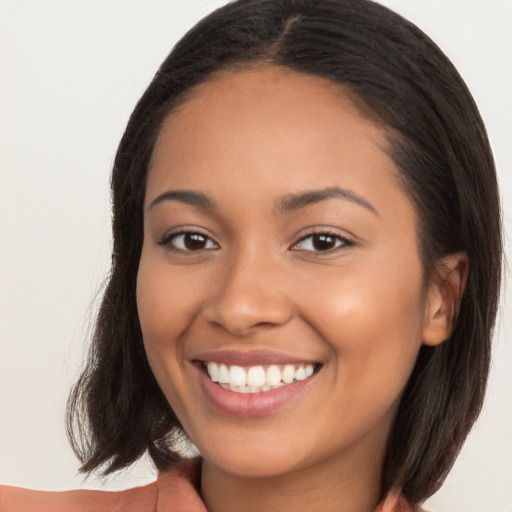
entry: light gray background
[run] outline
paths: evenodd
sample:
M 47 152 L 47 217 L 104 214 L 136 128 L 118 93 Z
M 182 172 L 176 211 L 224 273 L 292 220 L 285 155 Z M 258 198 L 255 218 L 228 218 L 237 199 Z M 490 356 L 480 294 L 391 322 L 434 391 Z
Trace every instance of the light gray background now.
M 91 479 L 84 484 L 64 435 L 64 409 L 67 392 L 81 362 L 95 305 L 95 295 L 107 272 L 110 251 L 108 182 L 111 164 L 117 144 L 133 106 L 172 45 L 194 22 L 225 1 L 208 0 L 0 0 L 0 421 L 0 482 L 35 488 L 54 489 L 101 486 L 100 480 Z M 473 92 L 488 128 L 500 174 L 506 230 L 511 233 L 512 203 L 512 129 L 512 1 L 451 0 L 381 0 L 413 21 L 434 38 L 458 67 Z M 426 506 L 433 512 L 512 512 L 512 413 L 511 286 L 508 280 L 497 333 L 490 387 L 485 410 L 442 490 Z M 140 485 L 154 478 L 148 463 L 144 461 L 131 471 L 108 480 L 109 489 Z M 505 248 L 510 253 L 509 236 Z

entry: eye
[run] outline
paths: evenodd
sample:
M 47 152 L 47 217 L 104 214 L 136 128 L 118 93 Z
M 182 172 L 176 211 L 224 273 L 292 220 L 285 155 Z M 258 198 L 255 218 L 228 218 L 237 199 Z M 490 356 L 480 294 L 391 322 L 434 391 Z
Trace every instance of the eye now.
M 330 233 L 313 233 L 300 239 L 298 243 L 293 246 L 292 250 L 312 252 L 329 252 L 352 244 L 349 241 L 338 235 Z
M 204 234 L 197 232 L 182 232 L 169 235 L 163 238 L 159 243 L 160 245 L 169 247 L 171 250 L 187 252 L 195 252 L 207 250 L 215 250 L 219 248 L 218 244 Z

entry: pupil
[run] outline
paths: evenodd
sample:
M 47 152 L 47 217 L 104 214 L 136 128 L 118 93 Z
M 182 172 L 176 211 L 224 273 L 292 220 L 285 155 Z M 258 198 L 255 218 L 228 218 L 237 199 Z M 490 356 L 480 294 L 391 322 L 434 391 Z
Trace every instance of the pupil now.
M 185 247 L 189 250 L 197 250 L 204 249 L 206 242 L 206 237 L 199 234 L 188 234 L 185 236 L 184 243 Z
M 321 234 L 319 235 L 314 235 L 313 240 L 313 245 L 315 249 L 320 251 L 332 249 L 335 245 L 335 241 L 334 237 L 330 235 Z

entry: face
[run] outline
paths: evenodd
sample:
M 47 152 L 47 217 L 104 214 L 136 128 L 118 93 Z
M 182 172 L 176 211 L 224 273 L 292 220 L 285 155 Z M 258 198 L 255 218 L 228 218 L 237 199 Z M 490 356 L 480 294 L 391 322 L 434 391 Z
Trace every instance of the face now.
M 159 384 L 183 426 L 208 463 L 228 473 L 244 476 L 272 476 L 329 463 L 367 464 L 370 459 L 380 460 L 401 393 L 411 372 L 424 336 L 428 295 L 418 250 L 414 207 L 398 184 L 396 167 L 383 150 L 386 144 L 382 130 L 359 113 L 340 87 L 320 79 L 272 66 L 233 72 L 224 72 L 194 90 L 189 99 L 168 117 L 160 134 L 149 171 L 145 204 L 144 241 L 137 282 L 138 309 L 148 360 Z

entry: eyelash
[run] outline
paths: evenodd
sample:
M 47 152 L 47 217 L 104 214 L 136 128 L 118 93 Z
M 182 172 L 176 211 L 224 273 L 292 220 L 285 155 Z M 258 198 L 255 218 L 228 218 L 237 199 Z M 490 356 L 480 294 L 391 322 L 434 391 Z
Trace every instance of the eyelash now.
M 298 242 L 294 244 L 291 248 L 292 250 L 310 253 L 325 254 L 329 254 L 337 252 L 354 244 L 351 241 L 345 238 L 334 232 L 327 230 L 319 230 L 310 233 L 300 238 Z M 324 250 L 302 249 L 299 248 L 299 245 L 303 242 L 309 239 L 311 240 L 311 244 L 314 244 L 314 237 L 327 238 L 334 241 L 337 245 L 331 248 Z
M 354 244 L 351 241 L 335 233 L 328 230 L 317 230 L 319 231 L 309 233 L 301 238 L 294 244 L 290 248 L 289 250 L 307 253 L 328 254 L 337 252 Z M 159 246 L 167 247 L 170 251 L 185 253 L 198 253 L 204 251 L 218 250 L 220 245 L 207 235 L 197 231 L 191 230 L 189 231 L 182 231 L 165 235 L 162 239 L 157 242 Z M 201 247 L 196 249 L 186 248 L 186 237 L 195 237 L 205 243 L 207 247 Z M 315 250 L 314 245 L 314 238 L 319 236 L 319 241 L 324 244 L 328 238 L 327 244 L 334 240 L 335 246 L 324 250 Z M 300 244 L 308 240 L 311 240 L 312 249 L 299 248 Z M 172 243 L 181 238 L 181 247 L 177 247 Z M 208 247 L 209 244 L 214 246 Z M 324 237 L 324 241 L 320 240 Z
M 198 231 L 191 230 L 187 231 L 182 231 L 165 235 L 162 239 L 157 242 L 160 246 L 165 247 L 174 252 L 189 253 L 204 251 L 215 250 L 219 248 L 219 245 L 210 237 Z M 185 240 L 187 236 L 190 237 L 196 237 L 204 240 L 207 245 L 209 243 L 215 245 L 215 247 L 206 247 L 195 250 L 185 247 L 186 242 Z M 181 237 L 182 239 L 182 243 L 183 247 L 176 247 L 172 243 Z

